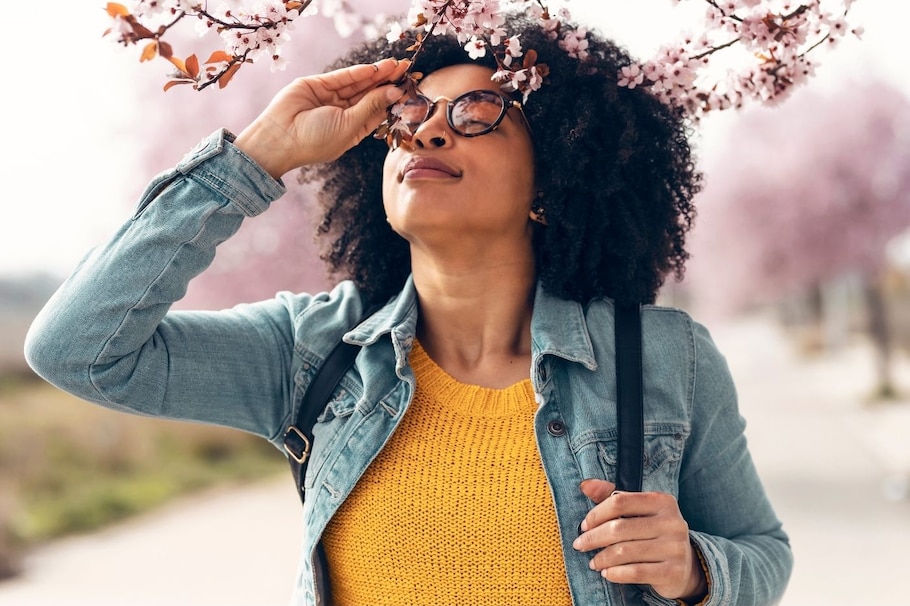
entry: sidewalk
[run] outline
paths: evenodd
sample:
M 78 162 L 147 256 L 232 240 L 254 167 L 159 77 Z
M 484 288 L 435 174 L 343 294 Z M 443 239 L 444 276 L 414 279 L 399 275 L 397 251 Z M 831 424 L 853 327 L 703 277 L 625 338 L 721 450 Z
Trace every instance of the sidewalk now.
M 795 558 L 794 574 L 781 606 L 909 606 L 910 594 L 905 582 L 910 579 L 910 505 L 898 482 L 910 479 L 910 399 L 898 404 L 870 404 L 863 402 L 875 383 L 871 351 L 858 347 L 813 361 L 798 358 L 777 327 L 759 318 L 714 330 L 715 341 L 726 356 L 738 386 L 741 408 L 748 421 L 747 434 L 753 456 L 770 496 L 790 536 Z M 898 387 L 910 392 L 910 366 L 903 357 L 895 372 Z
M 910 401 L 891 406 L 866 407 L 861 401 L 872 384 L 872 360 L 860 347 L 813 363 L 798 359 L 775 326 L 760 318 L 712 328 L 715 340 L 728 359 L 740 393 L 741 409 L 749 422 L 747 433 L 755 461 L 791 540 L 796 558 L 794 575 L 782 606 L 910 606 L 910 593 L 902 581 L 910 578 L 910 500 L 889 498 L 910 471 Z M 34 554 L 22 579 L 0 584 L 0 605 L 9 606 L 284 606 L 288 602 L 294 577 L 301 526 L 300 508 L 288 475 L 253 486 L 213 492 L 176 503 L 157 512 L 89 536 L 62 541 Z M 910 392 L 910 364 L 904 359 L 897 374 L 898 386 Z

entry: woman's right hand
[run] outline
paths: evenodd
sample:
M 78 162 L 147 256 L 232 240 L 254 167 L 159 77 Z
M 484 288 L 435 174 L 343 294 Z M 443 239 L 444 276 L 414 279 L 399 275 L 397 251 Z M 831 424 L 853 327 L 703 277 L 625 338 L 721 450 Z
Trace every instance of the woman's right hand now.
M 307 165 L 332 161 L 366 137 L 383 121 L 387 114 L 387 108 L 403 95 L 403 91 L 388 82 L 397 82 L 407 69 L 409 62 L 392 59 L 385 59 L 373 64 L 360 64 L 322 74 L 296 79 L 277 94 L 266 108 L 236 139 L 234 144 L 277 179 L 289 171 Z

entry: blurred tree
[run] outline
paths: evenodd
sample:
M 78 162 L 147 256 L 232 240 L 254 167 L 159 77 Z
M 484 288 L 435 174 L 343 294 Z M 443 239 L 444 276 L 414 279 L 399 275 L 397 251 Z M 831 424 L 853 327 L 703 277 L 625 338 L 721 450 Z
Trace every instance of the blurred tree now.
M 893 395 L 890 368 L 891 345 L 882 287 L 888 242 L 910 227 L 910 100 L 886 83 L 866 80 L 845 83 L 833 90 L 803 89 L 778 108 L 760 108 L 744 113 L 710 166 L 706 166 L 707 184 L 700 197 L 700 224 L 692 236 L 693 263 L 688 282 L 695 292 L 710 289 L 715 300 L 729 311 L 750 303 L 770 303 L 798 293 L 820 293 L 822 286 L 850 272 L 862 277 L 869 331 L 878 355 L 879 396 Z

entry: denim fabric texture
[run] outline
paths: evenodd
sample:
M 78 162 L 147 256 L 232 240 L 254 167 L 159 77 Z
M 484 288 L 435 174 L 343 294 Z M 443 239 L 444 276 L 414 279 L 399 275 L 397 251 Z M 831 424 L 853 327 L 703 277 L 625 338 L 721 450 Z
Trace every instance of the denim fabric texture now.
M 314 429 L 314 449 L 305 479 L 304 538 L 292 603 L 301 606 L 328 603 L 317 555 L 322 531 L 407 411 L 416 385 L 408 360 L 418 318 L 417 294 L 412 282 L 377 312 L 358 325 L 365 304 L 350 281 L 321 294 L 278 293 L 273 299 L 216 312 L 168 311 L 172 303 L 184 296 L 188 282 L 211 263 L 217 245 L 233 235 L 246 217 L 258 215 L 286 191 L 232 144 L 233 137 L 223 129 L 206 138 L 174 168 L 156 177 L 144 193 L 135 214 L 108 241 L 89 253 L 35 319 L 26 341 L 26 356 L 33 368 L 49 382 L 88 401 L 126 412 L 224 425 L 260 435 L 278 447 L 316 370 L 339 338 L 363 346 L 353 368 L 345 375 Z M 768 605 L 779 600 L 793 565 L 788 539 L 765 494 L 749 453 L 731 375 L 707 331 L 680 310 L 647 305 L 642 312 L 645 415 L 644 490 L 673 493 L 690 528 L 691 539 L 704 557 L 712 586 L 707 605 Z M 609 300 L 595 300 L 585 306 L 551 296 L 538 287 L 533 310 L 531 377 L 539 405 L 535 421 L 536 439 L 557 512 L 568 581 L 575 606 L 638 604 L 677 604 L 644 587 L 626 587 L 624 602 L 617 588 L 587 567 L 590 557 L 571 548 L 579 523 L 593 505 L 577 488 L 585 478 L 614 478 L 616 458 L 616 424 L 613 307 Z

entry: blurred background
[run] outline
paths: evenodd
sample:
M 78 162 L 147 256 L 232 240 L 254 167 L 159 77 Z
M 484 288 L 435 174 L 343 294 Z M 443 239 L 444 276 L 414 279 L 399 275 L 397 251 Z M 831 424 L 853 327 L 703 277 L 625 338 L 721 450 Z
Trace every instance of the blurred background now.
M 101 35 L 110 23 L 101 3 L 79 2 L 77 7 L 7 33 L 17 57 L 4 82 L 7 109 L 0 245 L 0 604 L 284 604 L 290 594 L 300 527 L 298 506 L 282 456 L 267 443 L 227 430 L 118 415 L 72 399 L 34 377 L 22 358 L 22 343 L 30 320 L 84 253 L 126 221 L 146 183 L 217 127 L 241 130 L 290 77 L 320 71 L 359 37 L 339 35 L 329 15 L 299 19 L 288 47 L 289 71 L 272 73 L 265 64 L 244 67 L 227 89 L 196 92 L 184 86 L 162 92 L 168 65 L 160 60 L 139 64 L 137 49 L 121 49 Z M 735 374 L 753 456 L 794 545 L 797 564 L 785 605 L 910 604 L 899 577 L 910 563 L 910 190 L 910 93 L 903 30 L 910 17 L 910 5 L 884 0 L 862 0 L 852 8 L 851 24 L 865 27 L 862 42 L 849 37 L 833 50 L 816 53 L 817 77 L 777 107 L 753 107 L 709 116 L 692 135 L 705 180 L 686 279 L 665 285 L 661 302 L 686 309 L 710 328 Z M 246 222 L 237 237 L 222 246 L 212 267 L 198 278 L 179 307 L 218 308 L 269 297 L 279 290 L 321 290 L 330 284 L 316 255 L 311 195 L 288 178 L 289 193 L 268 213 Z M 703 3 L 657 0 L 572 0 L 573 13 L 643 58 L 698 19 Z M 407 0 L 359 2 L 369 14 L 404 12 Z M 184 56 L 199 41 L 185 36 Z

